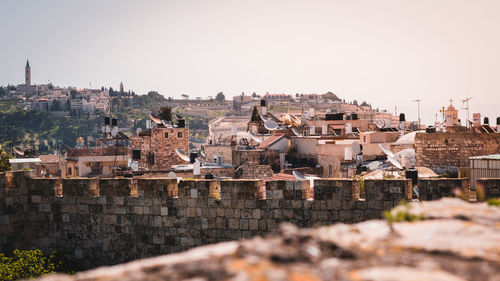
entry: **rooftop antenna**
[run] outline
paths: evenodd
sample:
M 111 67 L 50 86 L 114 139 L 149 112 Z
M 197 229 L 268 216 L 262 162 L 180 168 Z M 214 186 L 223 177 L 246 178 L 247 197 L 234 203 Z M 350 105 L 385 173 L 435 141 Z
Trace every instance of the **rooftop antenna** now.
M 420 116 L 420 101 L 421 101 L 420 99 L 416 99 L 416 100 L 411 101 L 413 102 L 417 102 L 418 116 L 418 130 L 420 130 L 420 125 L 421 121 Z
M 467 110 L 467 119 L 466 126 L 469 127 L 469 100 L 470 100 L 474 97 L 468 97 L 461 101 L 466 104 L 466 107 L 462 108 Z

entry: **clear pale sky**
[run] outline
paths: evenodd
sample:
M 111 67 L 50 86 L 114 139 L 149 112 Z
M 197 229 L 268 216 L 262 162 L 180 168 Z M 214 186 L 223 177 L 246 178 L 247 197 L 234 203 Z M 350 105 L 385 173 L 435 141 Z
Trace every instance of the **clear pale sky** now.
M 221 90 L 228 96 L 242 93 L 322 93 L 330 91 L 347 100 L 366 100 L 381 109 L 404 111 L 410 120 L 417 120 L 417 105 L 412 100 L 421 99 L 421 118 L 426 123 L 433 122 L 435 113 L 452 98 L 456 107 L 461 108 L 463 97 L 474 97 L 470 104 L 471 112 L 485 113 L 493 124 L 500 111 L 500 1 L 424 0 L 376 0 L 323 1 L 261 0 L 243 1 L 233 0 L 127 1 L 123 0 L 47 1 L 0 0 L 0 85 L 24 83 L 24 66 L 28 57 L 32 70 L 32 82 L 40 84 L 50 80 L 54 85 L 85 87 L 118 87 L 121 80 L 127 88 L 142 94 L 154 89 L 166 96 L 179 97 L 186 92 L 191 97 L 215 96 Z M 465 110 L 460 117 L 465 121 Z

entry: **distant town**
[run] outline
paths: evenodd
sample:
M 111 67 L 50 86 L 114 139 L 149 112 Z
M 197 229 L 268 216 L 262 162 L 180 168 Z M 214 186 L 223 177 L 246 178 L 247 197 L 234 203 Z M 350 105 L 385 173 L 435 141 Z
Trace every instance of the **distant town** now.
M 165 98 L 153 91 L 143 96 L 125 90 L 122 82 L 115 91 L 112 87 L 95 89 L 62 88 L 51 84 L 35 85 L 31 83 L 31 68 L 28 60 L 25 66 L 25 84 L 2 87 L 0 94 L 2 102 L 26 111 L 45 112 L 84 123 L 93 124 L 87 131 L 78 131 L 69 142 L 52 145 L 37 134 L 25 134 L 17 140 L 4 141 L 4 154 L 12 157 L 9 161 L 12 170 L 33 170 L 39 177 L 85 177 L 150 176 L 167 175 L 183 178 L 210 178 L 220 179 L 235 178 L 268 180 L 276 179 L 352 178 L 360 175 L 366 178 L 404 178 L 403 170 L 413 169 L 423 177 L 471 177 L 469 158 L 500 153 L 500 118 L 496 118 L 496 127 L 487 118 L 481 119 L 480 113 L 474 113 L 472 121 L 467 120 L 463 127 L 452 99 L 448 106 L 441 108 L 442 118 L 432 126 L 426 126 L 417 121 L 408 121 L 404 113 L 397 114 L 375 109 L 365 101 L 345 101 L 332 92 L 321 94 L 240 94 L 227 101 L 223 92 L 206 99 L 189 99 L 189 95 L 183 95 L 184 99 Z M 144 97 L 150 98 L 146 103 Z

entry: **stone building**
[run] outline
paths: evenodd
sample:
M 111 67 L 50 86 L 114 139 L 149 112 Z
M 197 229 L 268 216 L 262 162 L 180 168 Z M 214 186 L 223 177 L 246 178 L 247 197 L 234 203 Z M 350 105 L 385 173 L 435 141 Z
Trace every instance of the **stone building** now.
M 170 128 L 159 126 L 141 132 L 137 135 L 130 136 L 130 146 L 132 153 L 132 161 L 138 161 L 140 171 L 141 170 L 170 170 L 174 164 L 175 165 L 186 164 L 186 161 L 182 160 L 176 153 L 176 149 L 180 149 L 187 153 L 189 150 L 189 129 L 184 127 L 174 127 Z
M 416 165 L 426 167 L 431 169 L 438 174 L 447 174 L 451 176 L 456 176 L 461 168 L 469 168 L 469 157 L 496 154 L 500 153 L 500 133 L 417 133 L 415 136 L 415 151 Z

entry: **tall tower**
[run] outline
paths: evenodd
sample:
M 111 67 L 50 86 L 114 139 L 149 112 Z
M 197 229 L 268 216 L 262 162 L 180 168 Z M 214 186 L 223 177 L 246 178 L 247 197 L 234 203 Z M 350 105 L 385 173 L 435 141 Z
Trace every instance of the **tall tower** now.
M 25 84 L 27 85 L 31 85 L 31 72 L 30 67 L 28 59 L 26 64 L 25 71 Z
M 123 95 L 124 91 L 124 87 L 122 81 L 120 84 L 120 93 L 122 93 Z

